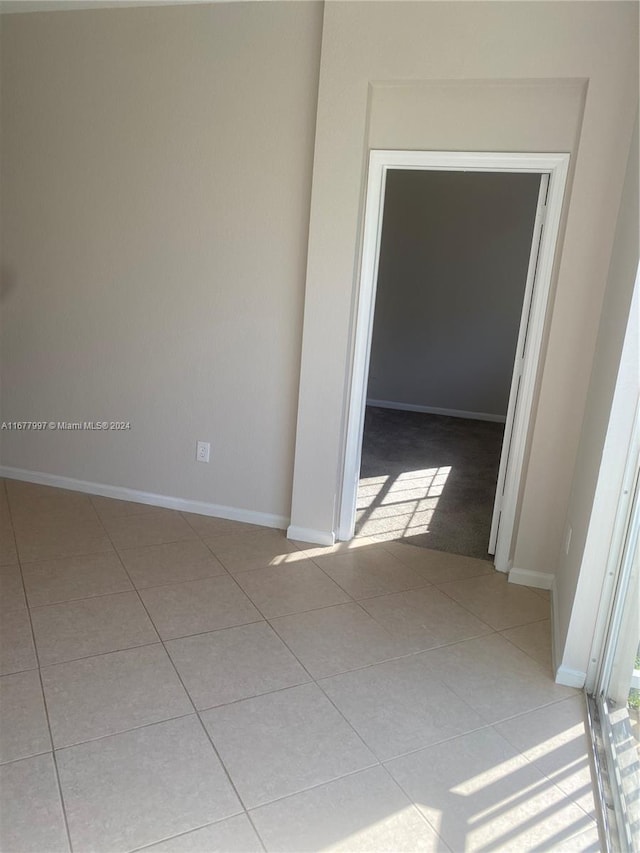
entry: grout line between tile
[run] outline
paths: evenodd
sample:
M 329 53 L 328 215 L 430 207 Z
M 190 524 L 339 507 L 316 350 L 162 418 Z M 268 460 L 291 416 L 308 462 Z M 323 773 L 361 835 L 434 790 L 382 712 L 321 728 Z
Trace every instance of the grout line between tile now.
M 435 588 L 476 618 L 488 625 L 494 633 L 499 633 L 526 625 L 548 620 L 550 618 L 549 615 L 542 618 L 529 621 L 523 623 L 502 628 L 496 628 L 490 625 L 473 611 L 465 604 L 459 601 L 452 596 L 445 590 L 440 587 L 449 583 L 455 583 L 455 581 L 450 582 L 444 582 L 444 584 L 434 584 Z M 478 578 L 468 578 L 468 580 L 476 579 Z
M 310 785 L 299 790 L 256 805 L 251 807 L 247 812 L 250 813 L 294 797 L 300 794 L 307 793 L 333 783 L 365 772 L 381 766 L 380 762 L 376 760 L 372 763 L 366 766 L 320 782 Z
M 192 698 L 167 648 L 164 640 L 160 637 L 160 641 L 166 655 L 193 709 L 194 713 L 205 736 L 209 742 L 231 787 L 235 794 L 241 807 L 253 826 L 253 822 L 249 816 L 248 811 L 232 779 L 228 769 L 222 759 L 206 727 L 203 722 Z M 143 607 L 155 630 L 159 632 L 137 588 L 136 592 Z M 128 571 L 119 553 L 117 559 L 119 559 L 127 576 L 131 579 Z M 156 841 L 152 843 L 160 843 Z M 262 845 L 262 839 L 260 841 Z
M 383 761 L 381 765 L 384 771 L 393 784 L 398 787 L 398 788 L 411 804 L 413 810 L 437 837 L 446 850 L 451 853 L 455 853 L 445 841 L 438 831 L 438 827 L 433 825 L 419 807 L 417 803 L 408 795 L 399 781 L 395 779 Z M 442 851 L 437 852 L 442 853 Z
M 137 731 L 180 719 L 195 716 L 193 712 L 183 714 L 175 715 L 166 718 L 155 720 L 137 725 L 134 725 L 129 728 L 111 732 L 72 743 L 54 747 L 54 752 L 60 752 L 115 737 L 132 732 Z
M 50 742 L 52 760 L 56 779 L 58 799 L 63 819 L 66 837 L 69 850 L 73 852 L 73 848 L 68 819 L 61 782 L 60 775 L 53 738 L 48 705 L 43 682 L 38 650 L 36 642 L 30 608 L 27 605 L 27 612 L 36 662 L 36 666 L 46 721 Z M 17 553 L 25 601 L 27 601 L 22 564 L 19 553 Z M 11 524 L 13 532 L 13 516 L 6 488 L 6 483 L 3 483 Z
M 504 635 L 508 631 L 513 630 L 513 628 L 509 628 L 499 632 L 498 632 L 504 639 L 517 649 L 525 654 L 533 661 L 544 670 L 545 666 L 529 652 L 521 647 L 507 636 Z M 522 626 L 514 626 L 515 628 L 526 627 L 526 625 L 530 625 L 537 624 L 544 621 L 551 621 L 548 619 L 544 620 L 537 620 L 536 622 L 528 623 Z M 552 656 L 550 650 L 548 664 L 552 669 L 553 665 Z
M 206 828 L 215 826 L 233 818 L 242 816 L 243 812 L 238 813 L 218 820 L 203 824 L 175 835 L 168 836 L 162 839 L 150 843 L 141 847 L 136 847 L 126 853 L 143 853 L 143 851 L 148 850 L 158 844 L 176 840 L 187 836 L 192 833 Z M 262 840 L 258 837 L 262 845 Z M 250 816 L 245 812 L 246 816 Z
M 527 754 L 527 750 L 523 751 L 519 750 L 511 741 L 508 736 L 497 731 L 497 727 L 505 720 L 492 724 L 492 728 L 516 750 L 520 756 L 532 766 L 550 782 L 561 791 L 564 797 L 568 799 L 581 810 L 597 827 L 597 819 L 586 811 L 577 800 L 574 795 L 566 792 L 559 786 L 553 776 L 543 770 L 533 758 L 529 758 Z M 590 790 L 593 794 L 594 786 L 590 759 L 590 741 L 585 732 L 584 736 L 586 749 L 585 753 L 589 766 L 589 771 L 591 782 Z M 554 703 L 550 703 L 550 705 L 572 700 L 575 697 L 567 697 Z M 519 715 L 520 716 L 535 712 L 537 708 Z M 583 829 L 576 832 L 576 836 L 587 830 Z M 594 799 L 594 812 L 595 810 L 595 797 Z M 541 708 L 550 706 L 540 706 Z
M 68 659 L 41 664 L 39 668 L 47 670 L 51 668 L 90 659 L 134 650 L 160 644 L 163 642 L 159 639 L 151 642 L 104 651 L 88 655 L 84 655 L 76 658 Z
M 507 720 L 523 716 L 541 708 L 550 706 L 569 699 L 573 697 L 564 697 L 527 709 L 509 717 L 490 723 L 484 725 L 442 740 L 427 745 L 408 752 L 398 756 L 394 756 L 394 759 L 386 759 L 384 760 L 378 759 L 375 753 L 366 743 L 349 721 L 326 693 L 323 689 L 319 681 L 325 678 L 333 677 L 333 675 L 340 675 L 345 673 L 336 673 L 330 676 L 323 676 L 317 679 L 311 674 L 307 668 L 289 646 L 287 642 L 281 637 L 272 623 L 272 619 L 285 618 L 283 617 L 276 617 L 266 618 L 258 606 L 242 588 L 233 574 L 232 574 L 223 566 L 230 577 L 232 577 L 239 590 L 251 601 L 258 612 L 269 626 L 276 634 L 295 660 L 297 660 L 303 670 L 309 676 L 309 681 L 304 683 L 312 683 L 320 689 L 323 694 L 352 730 L 360 742 L 364 744 L 375 759 L 375 763 L 366 768 L 361 768 L 355 771 L 341 775 L 331 780 L 327 780 L 304 789 L 303 792 L 329 784 L 333 781 L 360 773 L 375 766 L 382 766 L 393 781 L 403 792 L 407 796 L 406 792 L 402 787 L 391 775 L 385 764 L 395 759 L 418 752 L 422 751 L 438 744 L 459 738 L 476 731 L 480 731 L 488 728 L 492 728 Z M 246 814 L 260 841 L 264 846 L 262 839 L 254 824 L 250 814 L 250 810 L 246 807 L 235 786 L 227 768 L 222 759 L 214 743 L 201 718 L 201 714 L 210 709 L 210 708 L 199 710 L 195 708 L 194 702 L 184 684 L 180 675 L 166 646 L 166 643 L 175 640 L 184 639 L 193 636 L 199 636 L 204 634 L 211 633 L 235 627 L 241 627 L 241 625 L 235 626 L 236 625 L 223 628 L 218 628 L 211 631 L 199 632 L 196 634 L 191 634 L 165 640 L 161 636 L 157 642 L 141 644 L 143 646 L 135 646 L 124 649 L 112 650 L 108 652 L 103 652 L 98 655 L 90 655 L 75 659 L 74 660 L 85 659 L 91 657 L 101 656 L 105 654 L 111 654 L 118 651 L 125 651 L 129 649 L 138 648 L 146 646 L 161 644 L 163 647 L 190 702 L 194 710 L 194 714 L 198 719 L 227 777 L 232 788 L 235 792 L 239 802 L 244 812 L 238 812 L 238 814 L 242 813 Z M 31 608 L 28 604 L 28 600 L 26 597 L 26 591 L 24 587 L 24 578 L 22 568 L 22 562 L 18 553 L 18 564 L 20 568 L 23 589 L 27 603 L 27 608 L 31 629 L 32 639 L 34 646 L 41 688 L 46 714 L 50 740 L 52 747 L 52 751 L 58 787 L 58 792 L 62 808 L 66 831 L 70 849 L 73 850 L 64 800 L 56 758 L 56 750 L 53 746 L 53 741 L 46 699 L 42 682 L 42 668 L 40 664 L 31 618 Z M 411 657 L 418 654 L 424 654 L 437 648 L 442 648 L 448 646 L 457 645 L 463 642 L 468 642 L 470 638 L 463 639 L 433 647 L 429 649 L 422 649 L 410 652 L 409 653 L 386 659 L 382 661 L 376 661 L 361 667 L 357 667 L 343 672 L 352 672 L 357 670 L 370 668 L 389 661 L 400 660 L 406 657 Z M 135 591 L 154 628 L 155 624 L 144 603 L 140 594 L 140 590 L 135 586 L 118 550 L 113 544 L 110 535 L 102 522 L 102 518 L 97 516 L 100 524 L 103 528 L 127 576 L 132 584 L 133 589 L 125 592 Z M 154 725 L 158 725 L 172 719 L 178 719 L 183 717 L 192 716 L 192 714 L 184 714 L 177 717 L 166 718 L 168 720 L 160 720 L 145 724 L 142 726 L 135 726 L 131 729 L 127 729 L 122 732 L 113 733 L 81 742 L 85 743 L 110 737 L 140 728 L 145 728 Z M 212 708 L 224 707 L 225 705 L 232 704 L 272 693 L 285 691 L 300 684 L 282 688 L 261 694 L 258 694 L 254 697 L 244 697 L 243 699 L 237 700 L 231 703 L 223 703 Z M 407 797 L 413 806 L 423 819 L 440 838 L 437 828 L 433 826 L 417 807 L 410 797 Z M 297 611 L 291 614 L 285 614 L 293 616 L 302 613 L 311 612 L 315 610 L 326 609 L 330 607 L 342 606 L 339 604 L 334 605 L 325 605 L 321 607 L 303 611 Z M 375 618 L 368 614 L 364 607 L 345 590 L 344 591 L 349 597 L 351 601 L 343 603 L 354 603 L 364 612 L 376 621 Z M 326 576 L 342 589 L 341 585 L 327 574 L 322 567 L 311 558 L 305 558 L 311 560 Z M 197 531 L 193 530 L 197 539 L 203 543 L 208 550 L 216 556 L 211 547 L 200 536 Z M 500 634 L 504 631 L 510 630 L 513 627 L 522 627 L 519 625 L 501 629 L 492 629 L 491 626 L 486 626 L 495 634 Z M 512 645 L 528 656 L 537 666 L 542 668 L 540 664 L 526 652 L 504 637 Z M 298 791 L 293 793 L 269 802 L 269 804 L 294 796 L 303 791 Z M 416 587 L 413 589 L 419 589 L 431 586 L 438 588 L 437 584 L 426 581 L 424 586 Z M 459 602 L 453 600 L 457 604 L 470 613 L 478 620 L 479 617 Z M 202 826 L 207 826 L 217 824 L 234 816 L 230 814 L 227 818 L 223 818 L 219 821 L 215 821 L 210 824 L 205 824 Z M 396 594 L 391 592 L 368 597 L 369 598 L 376 598 Z M 533 620 L 533 622 L 528 622 L 523 624 L 534 624 L 538 622 L 547 621 L 548 616 L 543 619 Z M 58 663 L 45 665 L 45 668 L 60 665 L 71 661 L 63 661 Z M 203 827 L 193 827 L 180 835 L 185 835 Z M 241 624 L 256 624 L 263 620 L 255 620 L 252 622 Z M 67 747 L 59 747 L 63 749 L 71 748 L 81 744 L 74 744 Z M 553 780 L 549 778 L 546 774 L 541 774 L 553 784 Z M 147 847 L 161 842 L 157 840 L 146 846 Z M 566 794 L 567 799 L 575 802 L 570 795 Z M 2 483 L 6 494 L 7 495 L 6 484 Z M 119 593 L 105 593 L 101 595 L 111 595 Z M 534 763 L 524 756 L 527 761 L 532 764 Z M 580 809 L 589 817 L 590 817 L 584 809 Z M 578 835 L 585 830 L 581 830 L 574 835 Z M 195 541 L 193 540 L 175 540 L 178 541 Z M 159 584 L 158 586 L 171 585 L 169 584 Z M 66 602 L 56 602 L 51 604 L 62 603 L 68 603 Z M 154 588 L 152 587 L 143 587 L 142 589 Z M 146 848 L 135 848 L 138 850 L 142 850 Z M 180 836 L 171 836 L 171 838 L 181 837 Z M 400 592 L 407 592 L 411 590 L 404 590 Z M 95 513 L 95 509 L 92 502 L 92 507 Z M 189 524 L 189 520 L 185 519 L 186 523 Z M 517 754 L 524 755 L 516 750 Z M 262 807 L 257 805 L 254 809 Z M 381 545 L 382 550 L 387 550 Z M 51 605 L 39 605 L 40 607 Z M 10 516 L 11 518 L 11 511 L 9 505 Z M 162 544 L 172 544 L 170 543 L 159 543 Z M 200 579 L 190 579 L 194 581 Z M 444 590 L 439 590 L 445 594 Z M 369 599 L 359 599 L 365 601 Z M 13 523 L 12 525 L 12 534 L 13 532 Z M 379 543 L 370 543 L 376 545 Z M 302 552 L 303 548 L 298 550 Z M 85 555 L 76 555 L 80 557 Z M 20 670 L 24 672 L 29 670 Z M 16 759 L 20 761 L 25 759 Z M 72 599 L 75 600 L 83 600 L 81 599 Z M 487 636 L 490 634 L 480 635 Z M 400 558 L 396 558 L 401 562 Z M 87 596 L 90 598 L 95 596 Z M 179 514 L 184 517 L 182 513 Z M 266 803 L 260 805 L 267 805 Z
M 241 697 L 241 698 L 202 708 L 197 709 L 197 714 L 203 714 L 215 710 L 239 704 L 243 702 L 271 695 L 280 693 L 306 685 L 317 683 L 309 676 L 307 680 L 277 688 Z

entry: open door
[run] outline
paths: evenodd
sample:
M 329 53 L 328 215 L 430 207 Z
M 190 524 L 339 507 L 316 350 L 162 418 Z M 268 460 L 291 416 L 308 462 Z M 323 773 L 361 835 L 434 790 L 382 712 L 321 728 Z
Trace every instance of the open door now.
M 496 551 L 496 546 L 501 519 L 511 447 L 514 436 L 515 417 L 519 400 L 532 308 L 541 248 L 542 235 L 546 213 L 549 184 L 549 174 L 543 174 L 541 178 L 524 297 L 506 419 L 491 527 L 488 553 L 494 555 Z

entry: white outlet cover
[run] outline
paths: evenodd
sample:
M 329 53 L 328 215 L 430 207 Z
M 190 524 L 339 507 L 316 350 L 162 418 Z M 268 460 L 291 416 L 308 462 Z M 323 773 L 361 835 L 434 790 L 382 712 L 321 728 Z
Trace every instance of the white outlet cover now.
M 210 460 L 210 443 L 201 441 L 198 441 L 196 448 L 196 461 L 208 463 Z

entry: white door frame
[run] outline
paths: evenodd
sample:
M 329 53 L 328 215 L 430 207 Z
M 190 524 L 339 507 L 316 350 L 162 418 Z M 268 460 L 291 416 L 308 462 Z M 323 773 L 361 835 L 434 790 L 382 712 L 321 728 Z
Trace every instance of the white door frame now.
M 356 501 L 361 458 L 368 375 L 383 217 L 386 176 L 389 169 L 525 173 L 535 173 L 549 176 L 545 211 L 539 209 L 534 232 L 542 230 L 539 249 L 527 282 L 532 292 L 530 312 L 526 322 L 521 324 L 514 374 L 518 373 L 517 406 L 513 388 L 509 405 L 513 426 L 507 464 L 504 446 L 501 461 L 501 476 L 504 483 L 504 492 L 501 497 L 501 520 L 495 536 L 495 566 L 501 571 L 509 571 L 517 505 L 538 370 L 556 246 L 569 163 L 569 153 L 510 153 L 371 150 L 370 155 L 365 209 L 361 271 L 354 332 L 353 362 L 350 387 L 338 533 L 339 540 L 350 540 L 354 535 Z

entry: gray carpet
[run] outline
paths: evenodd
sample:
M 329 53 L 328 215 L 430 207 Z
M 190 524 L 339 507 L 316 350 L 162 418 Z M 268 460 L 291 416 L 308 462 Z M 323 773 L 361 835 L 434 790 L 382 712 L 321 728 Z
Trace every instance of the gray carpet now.
M 367 407 L 365 421 L 361 474 L 358 492 L 356 535 L 398 540 L 437 550 L 486 559 L 504 428 L 502 424 L 434 415 Z

